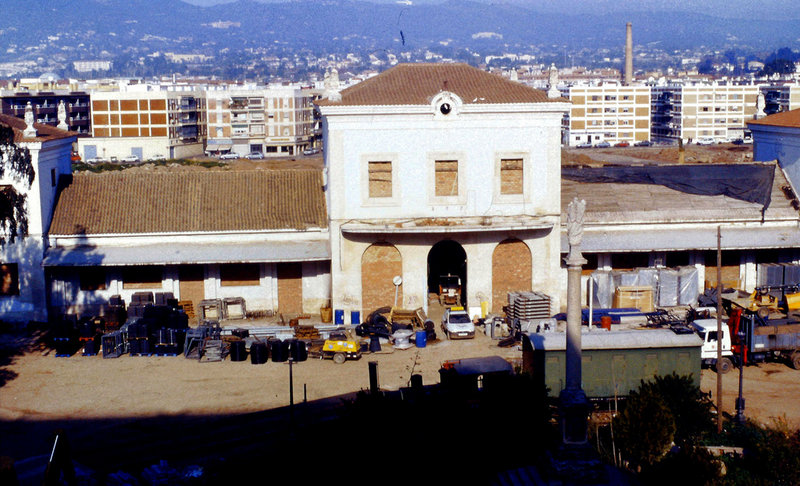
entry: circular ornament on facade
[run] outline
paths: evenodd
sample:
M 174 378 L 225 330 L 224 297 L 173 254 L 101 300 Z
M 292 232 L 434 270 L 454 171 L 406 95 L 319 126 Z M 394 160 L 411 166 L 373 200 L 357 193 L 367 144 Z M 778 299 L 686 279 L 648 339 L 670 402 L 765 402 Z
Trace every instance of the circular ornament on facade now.
M 452 117 L 458 114 L 463 103 L 461 99 L 458 96 L 451 92 L 445 91 L 440 91 L 431 101 L 431 107 L 433 110 L 435 117 L 439 118 Z

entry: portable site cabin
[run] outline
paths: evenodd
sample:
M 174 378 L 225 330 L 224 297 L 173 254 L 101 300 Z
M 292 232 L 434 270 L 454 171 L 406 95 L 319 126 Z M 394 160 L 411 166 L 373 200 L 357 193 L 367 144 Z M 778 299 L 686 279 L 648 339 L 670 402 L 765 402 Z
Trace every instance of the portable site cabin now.
M 647 381 L 658 375 L 668 375 L 674 372 L 679 375 L 691 375 L 696 385 L 700 386 L 701 372 L 700 354 L 702 341 L 695 333 L 679 334 L 669 329 L 638 329 L 613 331 L 584 329 L 581 337 L 582 351 L 582 388 L 589 399 L 610 399 L 627 396 L 630 391 L 638 388 L 642 380 Z M 557 397 L 565 384 L 566 332 L 527 333 L 523 335 L 523 370 L 547 385 L 549 397 Z

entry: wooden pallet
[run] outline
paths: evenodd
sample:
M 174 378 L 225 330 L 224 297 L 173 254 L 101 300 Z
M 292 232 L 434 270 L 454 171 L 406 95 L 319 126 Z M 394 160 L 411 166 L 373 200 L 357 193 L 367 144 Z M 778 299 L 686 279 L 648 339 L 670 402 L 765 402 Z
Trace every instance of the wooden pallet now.
M 295 337 L 299 339 L 320 339 L 320 334 L 318 329 L 312 325 L 298 325 L 295 331 Z
M 177 303 L 184 311 L 187 316 L 191 319 L 196 317 L 194 310 L 193 304 L 191 300 L 182 300 Z

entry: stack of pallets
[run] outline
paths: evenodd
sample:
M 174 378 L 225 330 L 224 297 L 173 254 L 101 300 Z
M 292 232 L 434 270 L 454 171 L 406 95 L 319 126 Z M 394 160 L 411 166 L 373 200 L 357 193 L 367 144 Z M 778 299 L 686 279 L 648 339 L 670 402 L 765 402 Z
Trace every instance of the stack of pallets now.
M 543 319 L 551 317 L 550 302 L 550 297 L 543 293 L 534 291 L 527 292 L 511 292 L 508 294 L 509 310 L 509 318 L 522 320 Z

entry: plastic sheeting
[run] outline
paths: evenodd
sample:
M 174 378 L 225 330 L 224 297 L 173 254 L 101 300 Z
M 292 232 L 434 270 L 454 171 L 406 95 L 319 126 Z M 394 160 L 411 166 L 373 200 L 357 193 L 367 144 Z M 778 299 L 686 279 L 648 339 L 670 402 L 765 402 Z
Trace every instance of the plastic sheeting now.
M 668 307 L 682 305 L 696 305 L 699 294 L 698 270 L 694 265 L 676 268 L 640 268 L 629 271 L 618 271 L 596 270 L 591 275 L 591 282 L 593 294 L 593 307 L 598 309 L 607 308 L 612 308 L 614 293 L 619 286 L 649 286 L 653 288 L 654 300 L 658 307 Z
M 562 177 L 574 181 L 589 183 L 632 183 L 661 185 L 685 193 L 710 196 L 723 195 L 748 202 L 760 204 L 764 212 L 770 204 L 775 168 L 775 164 L 719 164 L 697 165 L 683 164 L 679 165 L 609 166 L 590 168 L 581 168 L 566 167 L 562 168 Z

